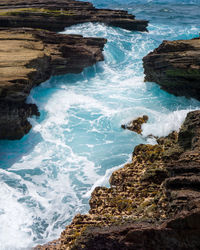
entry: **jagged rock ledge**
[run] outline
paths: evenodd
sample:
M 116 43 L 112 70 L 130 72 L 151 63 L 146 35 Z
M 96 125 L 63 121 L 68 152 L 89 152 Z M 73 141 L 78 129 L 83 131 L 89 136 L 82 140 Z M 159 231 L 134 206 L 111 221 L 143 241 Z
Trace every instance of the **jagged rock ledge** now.
M 172 132 L 169 136 L 158 139 L 158 145 L 140 145 L 135 148 L 133 154 L 132 162 L 126 165 L 113 173 L 110 179 L 111 188 L 101 187 L 97 187 L 92 194 L 89 214 L 83 215 L 76 215 L 72 222 L 61 234 L 60 239 L 43 246 L 38 246 L 34 249 L 40 250 L 65 249 L 85 249 L 89 250 L 94 249 L 98 250 L 105 249 L 113 250 L 152 249 L 200 249 L 200 135 L 200 111 L 195 111 L 189 113 L 179 132 Z
M 130 14 L 126 11 L 120 10 L 96 9 L 91 3 L 71 0 L 42 0 L 38 1 L 32 0 L 1 0 L 0 5 L 0 27 L 23 27 L 40 28 L 49 30 L 54 31 L 62 31 L 66 27 L 77 24 L 88 22 L 99 22 L 110 25 L 123 28 L 130 30 L 141 31 L 147 31 L 148 21 L 144 20 L 136 20 L 134 16 Z
M 50 76 L 55 75 L 69 73 L 79 73 L 86 67 L 91 66 L 97 62 L 103 60 L 103 56 L 102 51 L 107 39 L 99 38 L 84 38 L 79 35 L 63 35 L 48 31 L 40 30 L 35 30 L 27 28 L 21 28 L 19 29 L 10 29 L 0 31 L 0 76 L 1 74 L 0 84 L 0 139 L 19 139 L 31 129 L 31 126 L 27 119 L 29 117 L 33 115 L 39 115 L 37 107 L 32 104 L 26 104 L 26 99 L 33 87 L 50 78 Z
M 163 89 L 173 94 L 180 96 L 192 97 L 200 100 L 200 38 L 197 38 L 189 40 L 165 41 L 156 49 L 143 58 L 144 72 L 146 76 L 145 79 L 146 81 L 155 82 L 159 84 Z

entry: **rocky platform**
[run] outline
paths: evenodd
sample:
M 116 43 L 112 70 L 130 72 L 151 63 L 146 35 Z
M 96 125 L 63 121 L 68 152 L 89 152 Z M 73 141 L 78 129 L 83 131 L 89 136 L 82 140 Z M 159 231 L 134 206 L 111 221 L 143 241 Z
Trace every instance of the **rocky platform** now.
M 189 40 L 165 41 L 156 49 L 143 58 L 144 72 L 146 76 L 144 80 L 158 83 L 163 89 L 173 94 L 180 96 L 192 97 L 200 100 L 200 38 L 197 38 Z
M 107 249 L 111 250 L 154 249 L 200 249 L 200 137 L 200 111 L 195 111 L 188 114 L 186 119 L 179 132 L 173 132 L 167 137 L 159 138 L 156 145 L 140 145 L 135 148 L 133 153 L 132 162 L 126 165 L 113 173 L 110 179 L 110 188 L 102 187 L 98 187 L 93 191 L 90 203 L 90 209 L 89 214 L 83 215 L 76 215 L 73 221 L 62 233 L 59 239 L 44 246 L 38 246 L 34 249 L 40 250 L 65 249 L 94 249 L 98 250 Z
M 71 73 L 80 73 L 84 68 L 92 65 L 99 61 L 103 61 L 103 56 L 102 51 L 107 39 L 95 38 L 84 38 L 78 35 L 63 35 L 48 31 L 40 30 L 36 30 L 25 28 L 19 29 L 10 29 L 0 31 L 0 73 L 1 77 L 0 82 L 0 139 L 19 139 L 30 130 L 31 126 L 27 119 L 32 115 L 39 115 L 39 113 L 36 106 L 32 104 L 26 104 L 26 99 L 33 87 L 48 79 L 52 75 Z
M 0 27 L 26 27 L 46 29 L 52 31 L 62 31 L 66 27 L 77 24 L 88 22 L 99 22 L 110 25 L 123 28 L 130 30 L 143 31 L 147 31 L 148 21 L 144 20 L 136 20 L 134 16 L 130 14 L 126 11 L 120 10 L 96 9 L 91 3 L 71 0 L 42 0 L 38 1 L 34 0 L 1 0 L 0 5 Z

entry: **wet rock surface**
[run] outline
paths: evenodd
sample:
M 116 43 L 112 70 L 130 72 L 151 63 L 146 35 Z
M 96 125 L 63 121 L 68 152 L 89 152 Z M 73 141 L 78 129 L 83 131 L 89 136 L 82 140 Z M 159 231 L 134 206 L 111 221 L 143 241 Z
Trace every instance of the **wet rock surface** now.
M 19 29 L 10 29 L 0 31 L 0 73 L 1 77 L 0 82 L 0 139 L 19 139 L 30 130 L 31 126 L 27 119 L 32 115 L 40 115 L 35 105 L 25 104 L 27 98 L 32 88 L 48 79 L 52 75 L 71 73 L 80 73 L 84 68 L 92 65 L 99 61 L 103 61 L 103 56 L 102 51 L 107 39 L 95 38 L 84 38 L 78 35 L 61 35 L 53 32 L 41 30 L 35 30 L 27 28 Z
M 179 133 L 175 132 L 166 137 L 158 138 L 158 145 L 139 145 L 134 149 L 132 162 L 126 165 L 113 173 L 110 179 L 110 188 L 102 187 L 98 187 L 93 191 L 90 203 L 90 209 L 89 214 L 83 215 L 77 215 L 72 222 L 62 233 L 59 239 L 44 246 L 37 246 L 36 249 L 127 249 L 199 249 L 200 245 L 200 157 L 199 149 L 200 145 L 200 110 L 189 113 Z
M 121 125 L 121 128 L 130 130 L 139 134 L 143 133 L 142 132 L 142 126 L 145 122 L 146 124 L 149 118 L 147 117 L 149 116 L 144 115 L 141 117 L 139 117 L 133 120 L 127 124 L 125 124 Z
M 156 49 L 143 58 L 144 72 L 146 76 L 145 79 L 146 81 L 155 82 L 159 84 L 163 89 L 173 94 L 180 96 L 192 97 L 200 100 L 200 38 L 197 38 L 189 40 L 165 41 Z
M 71 0 L 42 0 L 38 1 L 32 0 L 2 0 L 0 4 L 0 27 L 23 27 L 40 28 L 49 30 L 54 31 L 62 31 L 66 27 L 77 24 L 88 22 L 101 22 L 105 24 L 114 26 L 119 27 L 130 30 L 143 31 L 147 31 L 148 21 L 144 20 L 136 20 L 134 16 L 130 14 L 126 11 L 120 10 L 96 9 L 91 3 Z

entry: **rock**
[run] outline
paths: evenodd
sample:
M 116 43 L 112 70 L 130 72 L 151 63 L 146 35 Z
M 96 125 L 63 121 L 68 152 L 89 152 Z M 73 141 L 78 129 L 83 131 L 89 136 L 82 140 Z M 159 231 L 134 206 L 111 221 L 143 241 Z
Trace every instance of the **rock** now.
M 142 132 L 142 124 L 146 123 L 148 120 L 148 116 L 144 115 L 143 117 L 139 117 L 134 120 L 133 120 L 126 125 L 121 125 L 121 128 L 130 130 L 135 132 L 139 134 L 143 133 Z
M 94 249 L 123 249 L 127 250 L 138 249 L 200 249 L 200 164 L 199 142 L 200 135 L 199 131 L 200 111 L 195 111 L 188 114 L 186 119 L 179 133 L 173 131 L 169 136 L 158 139 L 158 145 L 139 145 L 134 149 L 132 162 L 126 165 L 112 174 L 110 180 L 111 188 L 98 187 L 93 191 L 90 203 L 90 209 L 89 214 L 83 215 L 77 215 L 72 222 L 62 233 L 58 240 L 43 246 L 38 246 L 34 249 L 46 250 L 53 249 L 83 249 L 87 250 Z M 186 134 L 187 144 L 183 143 L 183 138 Z
M 55 75 L 69 73 L 80 73 L 84 68 L 92 65 L 99 61 L 103 61 L 103 56 L 102 51 L 107 39 L 95 38 L 83 38 L 82 36 L 74 35 L 63 35 L 48 31 L 40 30 L 36 30 L 25 28 L 19 29 L 10 29 L 0 31 L 0 62 L 0 73 L 1 77 L 0 82 L 0 139 L 19 139 L 30 130 L 31 126 L 27 119 L 32 115 L 40 115 L 35 105 L 25 104 L 26 99 L 33 87 L 50 78 L 51 75 Z
M 34 104 L 27 104 L 23 102 L 15 102 L 17 103 L 11 102 L 6 102 L 0 101 L 0 118 L 1 116 L 0 123 L 0 138 L 2 139 L 13 140 L 20 139 L 26 134 L 30 131 L 31 127 L 32 127 L 27 118 L 33 116 L 33 115 L 37 116 L 41 115 L 40 114 L 36 105 Z
M 1 0 L 0 7 L 0 21 L 1 27 L 25 27 L 38 28 L 45 29 L 53 31 L 62 31 L 66 27 L 76 24 L 84 23 L 89 22 L 100 22 L 105 24 L 123 28 L 129 30 L 143 31 L 147 31 L 148 21 L 142 20 L 135 20 L 135 17 L 126 11 L 120 10 L 96 9 L 91 3 L 71 0 L 42 0 L 38 1 L 32 0 Z
M 155 82 L 159 84 L 163 89 L 173 94 L 180 96 L 192 97 L 200 100 L 200 38 L 196 38 L 189 40 L 165 41 L 156 49 L 143 58 L 144 72 L 146 76 L 145 81 Z

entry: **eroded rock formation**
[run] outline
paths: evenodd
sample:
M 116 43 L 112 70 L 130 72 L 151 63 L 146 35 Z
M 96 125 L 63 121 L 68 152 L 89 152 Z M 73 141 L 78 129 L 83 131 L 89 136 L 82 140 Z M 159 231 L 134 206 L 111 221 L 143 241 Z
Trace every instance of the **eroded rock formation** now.
M 30 130 L 31 126 L 27 119 L 32 115 L 38 115 L 39 113 L 35 105 L 25 104 L 26 99 L 33 87 L 48 79 L 52 75 L 71 73 L 80 73 L 84 68 L 92 65 L 99 61 L 103 61 L 103 56 L 102 51 L 107 39 L 95 38 L 84 38 L 78 35 L 61 35 L 53 32 L 41 30 L 25 29 L 12 29 L 0 31 L 0 76 L 1 74 L 0 84 L 0 139 L 19 139 Z
M 189 113 L 179 133 L 173 132 L 169 136 L 158 139 L 158 145 L 140 145 L 135 148 L 133 155 L 132 162 L 126 165 L 113 173 L 110 179 L 111 188 L 101 187 L 97 187 L 92 194 L 89 214 L 83 215 L 77 215 L 72 222 L 62 233 L 59 239 L 44 246 L 39 246 L 35 248 L 40 250 L 59 249 L 107 249 L 111 250 L 122 249 L 200 249 L 200 136 L 200 110 Z
M 142 126 L 145 122 L 146 124 L 148 120 L 149 119 L 147 115 L 143 115 L 142 117 L 139 117 L 133 120 L 127 124 L 125 124 L 121 125 L 121 128 L 130 130 L 139 134 L 143 133 L 142 132 Z
M 77 24 L 88 22 L 101 22 L 110 25 L 123 28 L 130 30 L 143 31 L 147 31 L 148 21 L 142 20 L 136 20 L 134 16 L 130 14 L 126 11 L 120 10 L 96 9 L 91 3 L 71 0 L 42 0 L 38 1 L 32 0 L 1 0 L 0 7 L 0 27 L 26 27 L 47 29 L 53 31 L 62 31 L 66 27 Z
M 189 40 L 165 41 L 156 49 L 143 58 L 144 72 L 146 76 L 145 79 L 147 81 L 156 82 L 165 90 L 176 95 L 196 98 L 196 99 L 200 100 L 200 38 L 196 38 Z

